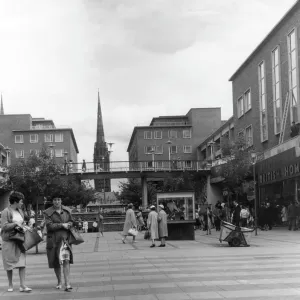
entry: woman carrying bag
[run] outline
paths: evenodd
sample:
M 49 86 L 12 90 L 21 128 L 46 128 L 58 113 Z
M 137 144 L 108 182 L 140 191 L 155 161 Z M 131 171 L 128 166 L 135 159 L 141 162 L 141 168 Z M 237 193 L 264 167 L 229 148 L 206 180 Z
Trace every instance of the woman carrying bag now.
M 126 212 L 126 216 L 124 225 L 122 234 L 123 236 L 122 242 L 125 244 L 125 241 L 127 237 L 129 234 L 129 230 L 132 228 L 137 228 L 137 223 L 136 219 L 135 214 L 132 208 L 133 208 L 133 204 L 131 202 L 129 205 L 128 203 L 128 208 Z M 132 244 L 133 243 L 135 243 L 135 236 L 133 236 Z
M 62 264 L 65 283 L 65 291 L 70 292 L 72 288 L 70 284 L 70 264 L 73 264 L 73 257 L 72 248 L 69 244 L 70 234 L 70 229 L 73 224 L 73 220 L 72 215 L 70 209 L 62 205 L 62 201 L 60 197 L 54 197 L 52 200 L 53 205 L 44 212 L 46 222 L 47 230 L 47 243 L 46 245 L 48 262 L 49 268 L 53 268 L 58 282 L 56 288 L 61 290 L 62 286 L 61 269 Z
M 18 192 L 12 192 L 9 197 L 9 201 L 10 205 L 2 211 L 1 216 L 1 222 L 2 230 L 1 228 L 2 246 L 2 252 L 3 266 L 7 273 L 8 281 L 9 283 L 8 292 L 13 292 L 13 285 L 12 281 L 13 275 L 13 269 L 19 268 L 20 286 L 20 292 L 30 292 L 33 290 L 26 286 L 25 283 L 26 253 L 21 251 L 16 240 L 11 239 L 14 231 L 18 228 L 22 229 L 24 225 L 24 220 L 25 218 L 24 213 L 22 210 L 24 195 Z

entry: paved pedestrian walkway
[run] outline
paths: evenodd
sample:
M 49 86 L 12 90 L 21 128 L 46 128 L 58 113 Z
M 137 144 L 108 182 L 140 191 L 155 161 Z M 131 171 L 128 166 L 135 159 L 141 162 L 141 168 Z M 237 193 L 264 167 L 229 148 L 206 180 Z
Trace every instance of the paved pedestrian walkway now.
M 166 248 L 149 248 L 151 242 L 143 240 L 143 235 L 139 236 L 136 244 L 127 243 L 121 244 L 121 237 L 119 233 L 105 233 L 104 237 L 93 234 L 85 234 L 85 244 L 74 246 L 75 258 L 75 263 L 72 267 L 72 277 L 73 293 L 68 293 L 55 289 L 56 282 L 53 271 L 48 269 L 45 251 L 45 244 L 41 245 L 39 254 L 35 254 L 33 249 L 27 256 L 27 284 L 35 290 L 30 294 L 21 294 L 18 290 L 18 278 L 16 272 L 14 276 L 15 292 L 11 293 L 6 292 L 7 286 L 6 275 L 4 271 L 0 272 L 0 299 L 23 299 L 38 300 L 51 299 L 128 300 L 132 299 L 139 300 L 159 300 L 168 299 L 172 300 L 189 299 L 288 299 L 300 299 L 300 232 L 290 232 L 285 227 L 265 232 L 259 232 L 258 236 L 252 239 L 251 247 L 231 248 L 226 244 L 220 244 L 218 240 L 218 233 L 214 232 L 209 237 L 202 231 L 196 231 L 196 241 L 169 241 Z

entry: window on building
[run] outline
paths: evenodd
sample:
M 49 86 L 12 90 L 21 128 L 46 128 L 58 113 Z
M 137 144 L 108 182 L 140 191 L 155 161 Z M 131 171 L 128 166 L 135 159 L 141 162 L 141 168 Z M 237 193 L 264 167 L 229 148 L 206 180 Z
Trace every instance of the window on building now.
M 156 168 L 161 169 L 162 169 L 164 165 L 163 166 L 163 161 L 156 161 L 155 160 Z
M 183 162 L 184 164 L 184 168 L 191 168 L 192 166 L 192 162 L 189 160 Z
M 63 149 L 55 149 L 55 157 L 63 157 L 64 156 L 64 152 Z
M 144 153 L 147 154 L 152 154 L 153 152 L 154 150 L 155 152 L 155 146 L 151 146 L 153 145 L 149 146 L 145 146 L 144 149 Z
M 245 133 L 245 139 L 246 145 L 247 147 L 251 147 L 253 144 L 253 136 L 252 125 L 251 125 L 247 127 L 246 126 Z
M 152 139 L 152 131 L 144 131 L 144 139 Z
M 53 134 L 45 134 L 44 138 L 45 136 L 45 142 L 53 142 Z
M 244 98 L 245 112 L 249 111 L 251 108 L 251 91 L 249 88 L 244 94 Z
M 183 130 L 183 138 L 191 138 L 191 130 Z
M 296 33 L 295 29 L 293 30 L 292 30 L 288 36 L 288 53 L 289 75 L 289 88 L 292 92 L 292 100 L 290 104 L 291 105 L 290 110 L 291 122 L 294 121 L 297 123 L 299 121 L 298 114 L 298 101 L 297 80 L 297 72 L 298 57 L 297 50 L 296 37 Z
M 173 130 L 169 130 L 168 135 L 169 138 L 177 138 L 177 131 Z
M 240 97 L 237 101 L 237 113 L 239 119 L 244 113 L 244 106 L 243 97 Z
M 154 139 L 162 139 L 162 131 L 154 131 Z
M 16 150 L 15 152 L 16 158 L 24 158 L 24 150 Z
M 184 145 L 183 148 L 183 152 L 186 153 L 192 153 L 192 146 L 190 145 Z
M 15 135 L 15 143 L 24 143 L 23 136 L 24 135 Z
M 163 145 L 158 145 L 157 147 L 156 145 L 156 149 L 155 153 L 158 154 L 163 154 Z
M 266 90 L 265 67 L 265 63 L 261 62 L 258 67 L 259 87 L 259 94 L 260 114 L 260 122 L 261 142 L 265 142 L 268 138 L 268 134 L 267 113 L 267 107 L 266 103 L 267 99 Z
M 173 154 L 177 153 L 177 146 L 171 146 L 170 149 L 170 153 Z
M 56 133 L 55 136 L 55 142 L 63 142 L 63 133 Z
M 276 47 L 272 52 L 272 76 L 273 96 L 273 100 L 274 120 L 274 133 L 276 134 L 280 133 L 281 121 L 281 97 L 280 92 L 281 88 L 280 83 L 280 73 L 279 52 L 279 47 Z
M 30 149 L 30 155 L 34 155 L 39 156 L 39 150 L 37 149 Z
M 38 143 L 38 134 L 30 134 L 30 143 Z

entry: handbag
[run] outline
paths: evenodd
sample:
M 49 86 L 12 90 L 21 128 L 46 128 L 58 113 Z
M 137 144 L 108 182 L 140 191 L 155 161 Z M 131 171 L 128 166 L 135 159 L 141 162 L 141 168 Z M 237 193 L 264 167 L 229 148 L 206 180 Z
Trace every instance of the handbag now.
M 72 244 L 77 245 L 82 244 L 80 243 L 84 243 L 84 239 L 83 238 L 75 227 L 71 227 L 70 230 L 69 244 L 72 245 Z
M 23 243 L 25 239 L 25 235 L 24 230 L 22 227 L 18 226 L 16 226 L 9 234 L 9 240 L 14 241 L 18 243 Z
M 139 235 L 138 234 L 138 233 L 137 229 L 133 228 L 130 228 L 128 231 L 128 235 L 135 236 Z
M 146 239 L 146 240 L 150 239 L 151 235 L 149 230 L 146 230 L 144 234 L 144 239 Z
M 27 230 L 25 232 L 25 239 L 22 245 L 21 246 L 22 250 L 27 251 L 32 248 L 38 244 L 43 240 L 39 234 L 38 235 L 37 229 L 33 228 L 27 228 Z

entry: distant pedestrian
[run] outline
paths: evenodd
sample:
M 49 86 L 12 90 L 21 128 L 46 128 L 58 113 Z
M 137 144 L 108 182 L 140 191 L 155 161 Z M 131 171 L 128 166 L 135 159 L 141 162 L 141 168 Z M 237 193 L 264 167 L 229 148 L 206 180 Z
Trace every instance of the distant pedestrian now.
M 287 229 L 292 230 L 296 230 L 296 222 L 297 212 L 297 208 L 294 201 L 288 206 L 288 214 L 289 228 Z
M 122 234 L 123 236 L 122 242 L 125 244 L 125 241 L 128 235 L 128 231 L 132 228 L 137 228 L 137 223 L 134 211 L 133 210 L 133 205 L 131 202 L 129 205 L 128 203 L 126 214 L 125 221 Z M 132 243 L 135 243 L 135 236 L 133 236 L 133 238 Z
M 243 227 L 247 227 L 247 223 L 250 216 L 250 214 L 246 207 L 243 205 L 241 209 L 240 216 L 240 226 Z
M 153 206 L 150 206 L 150 210 L 151 210 L 148 216 L 147 223 L 148 230 L 149 230 L 151 235 L 152 245 L 149 247 L 155 247 L 155 239 L 156 241 L 159 237 L 158 228 L 158 215 L 156 211 L 155 210 L 155 206 L 151 205 Z
M 233 207 L 232 218 L 232 224 L 239 227 L 240 225 L 240 214 L 241 210 L 240 206 L 236 200 L 234 202 L 233 200 L 234 209 Z
M 211 208 L 209 205 L 206 210 L 205 219 L 206 227 L 207 231 L 207 235 L 211 234 L 212 222 L 213 215 L 211 209 Z
M 167 215 L 165 211 L 164 212 L 164 207 L 161 203 L 159 206 L 158 221 L 158 229 L 159 237 L 161 241 L 161 245 L 158 247 L 165 247 L 165 240 L 168 236 L 167 219 Z
M 103 222 L 104 218 L 102 214 L 99 214 L 99 232 L 100 232 L 102 236 L 104 236 L 103 233 L 104 229 L 104 225 Z
M 96 220 L 95 220 L 92 225 L 93 229 L 93 232 L 97 232 L 98 230 L 98 224 Z
M 142 213 L 142 209 L 139 209 L 139 210 L 136 216 L 137 220 L 137 227 L 138 231 L 141 231 L 143 229 L 144 225 L 144 221 Z
M 81 233 L 83 225 L 81 218 L 79 218 L 78 223 L 78 229 Z
M 88 221 L 87 220 L 83 220 L 83 232 L 86 233 L 88 232 Z
M 213 211 L 214 222 L 216 230 L 216 231 L 220 231 L 221 220 L 220 216 L 221 218 L 221 204 L 218 202 L 215 206 L 214 210 Z

